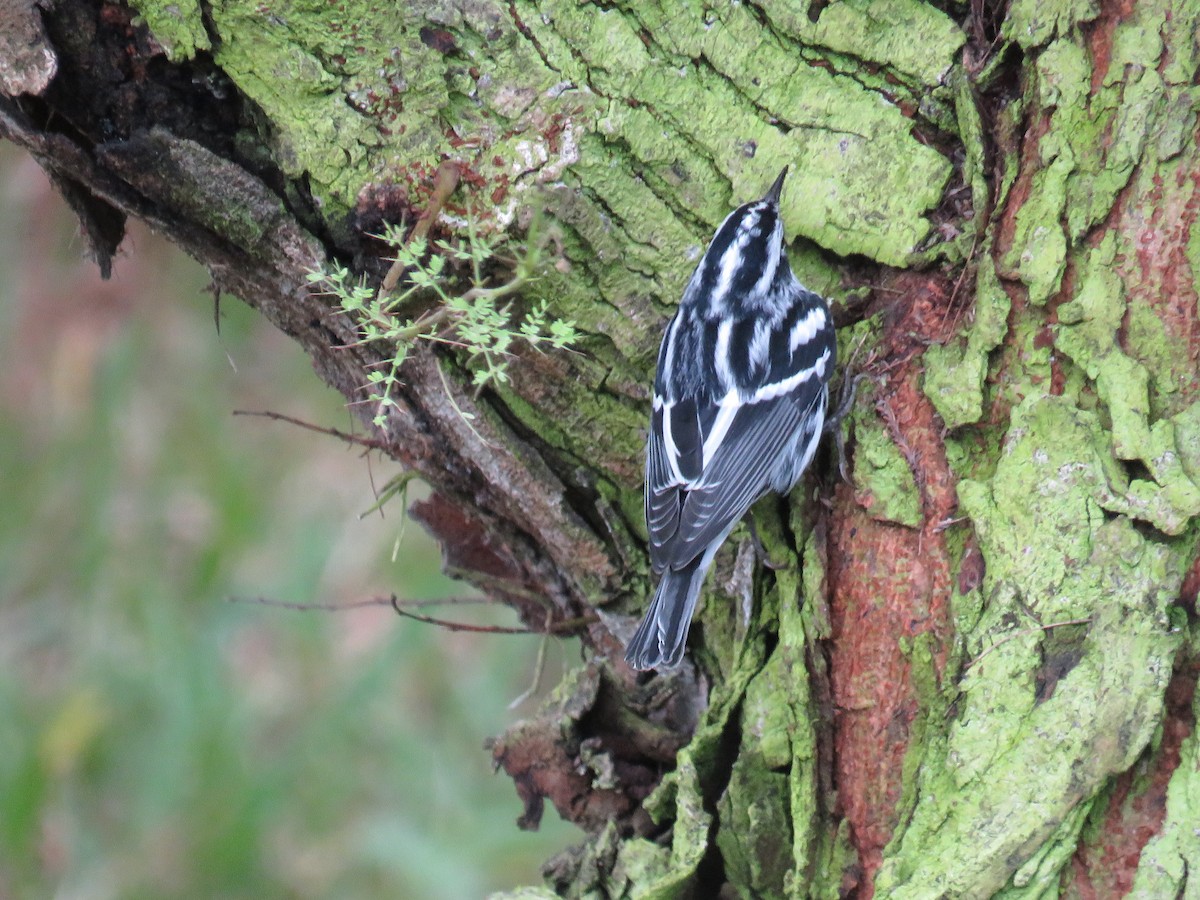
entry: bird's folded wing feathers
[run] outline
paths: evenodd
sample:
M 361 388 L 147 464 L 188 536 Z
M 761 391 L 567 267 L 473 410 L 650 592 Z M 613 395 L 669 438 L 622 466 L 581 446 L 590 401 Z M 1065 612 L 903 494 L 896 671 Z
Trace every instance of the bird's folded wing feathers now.
M 674 533 L 661 552 L 664 564 L 676 567 L 687 563 L 704 552 L 713 541 L 721 539 L 759 497 L 767 491 L 781 456 L 797 435 L 820 388 L 814 384 L 804 385 L 787 395 L 739 407 L 723 439 L 714 451 L 700 479 L 691 485 L 681 503 Z
M 678 529 L 682 480 L 674 476 L 668 457 L 661 426 L 661 411 L 655 411 L 648 443 L 646 467 L 645 516 L 649 537 L 651 563 L 654 571 L 659 574 L 664 568 L 663 550 L 666 544 Z
M 768 488 L 781 456 L 806 421 L 823 386 L 816 379 L 800 384 L 789 393 L 767 400 L 740 404 L 702 471 L 681 472 L 673 465 L 668 443 L 678 429 L 679 409 L 670 410 L 666 436 L 656 413 L 650 437 L 647 459 L 646 517 L 650 539 L 650 554 L 654 571 L 684 565 L 706 550 L 709 543 L 722 536 Z M 700 408 L 695 440 L 702 445 L 722 412 L 718 403 L 709 403 Z
M 650 540 L 651 565 L 657 573 L 663 569 L 662 550 L 677 531 L 682 494 L 701 477 L 704 434 L 698 404 L 693 398 L 684 398 L 668 407 L 657 403 L 653 414 L 647 453 L 645 511 Z

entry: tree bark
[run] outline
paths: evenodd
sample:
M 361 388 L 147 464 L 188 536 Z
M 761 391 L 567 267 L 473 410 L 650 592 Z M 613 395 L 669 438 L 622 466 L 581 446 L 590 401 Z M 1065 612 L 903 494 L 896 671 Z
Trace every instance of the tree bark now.
M 469 214 L 481 228 L 521 232 L 531 208 L 547 212 L 559 258 L 535 290 L 588 335 L 578 354 L 519 354 L 509 383 L 474 394 L 463 359 L 429 347 L 410 354 L 397 407 L 368 437 L 436 490 L 414 513 L 442 540 L 449 569 L 514 607 L 531 627 L 582 636 L 588 659 L 540 714 L 497 739 L 491 749 L 526 803 L 521 825 L 535 827 L 545 798 L 589 833 L 584 844 L 548 865 L 549 887 L 566 896 L 867 896 L 910 897 L 1186 896 L 1199 891 L 1200 746 L 1194 733 L 1200 567 L 1200 311 L 1193 279 L 1200 264 L 1196 2 L 1035 0 L 941 8 L 910 0 L 743 4 L 645 3 L 603 7 L 531 0 L 397 3 L 206 0 L 3 0 L 0 4 L 0 133 L 32 152 L 73 205 L 95 259 L 106 272 L 128 216 L 142 217 L 210 268 L 216 290 L 240 296 L 306 348 L 319 375 L 354 403 L 387 348 L 356 343 L 355 325 L 307 286 L 307 273 L 336 259 L 377 281 L 387 268 L 369 234 L 423 212 L 440 162 L 457 161 L 464 179 L 439 228 Z M 851 482 L 828 460 L 784 502 L 763 501 L 754 516 L 774 568 L 762 566 L 747 532 L 736 530 L 710 575 L 683 672 L 639 679 L 621 663 L 622 646 L 652 590 L 639 492 L 649 384 L 662 328 L 705 241 L 732 206 L 760 194 L 783 163 L 793 167 L 782 207 L 800 280 L 834 300 L 842 356 L 868 375 L 851 421 Z

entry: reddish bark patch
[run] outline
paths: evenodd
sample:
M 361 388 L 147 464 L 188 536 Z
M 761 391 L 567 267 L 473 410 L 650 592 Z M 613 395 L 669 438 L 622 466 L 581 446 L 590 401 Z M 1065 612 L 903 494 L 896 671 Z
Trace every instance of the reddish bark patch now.
M 641 804 L 659 782 L 663 770 L 689 738 L 694 716 L 654 724 L 624 704 L 629 693 L 612 685 L 598 666 L 590 666 L 578 675 L 569 693 L 554 707 L 543 709 L 536 717 L 518 723 L 489 743 L 495 765 L 511 776 L 525 809 L 517 824 L 524 830 L 536 830 L 548 798 L 563 818 L 594 834 L 611 823 L 624 835 L 653 833 L 654 826 Z
M 906 272 L 889 284 L 889 297 L 902 297 L 889 312 L 884 340 L 886 375 L 879 389 L 876 408 L 908 462 L 921 495 L 924 524 L 919 530 L 878 521 L 852 500 L 852 487 L 842 483 L 832 527 L 831 604 L 832 625 L 831 684 L 835 709 L 834 748 L 839 804 L 851 827 L 862 870 L 861 897 L 872 896 L 871 883 L 897 822 L 897 805 L 901 797 L 903 760 L 908 750 L 911 725 L 921 710 L 908 659 L 898 639 L 933 635 L 935 669 L 940 676 L 952 632 L 949 602 L 953 581 L 941 524 L 952 516 L 957 504 L 953 479 L 944 451 L 942 423 L 921 389 L 917 358 L 928 341 L 943 339 L 953 330 L 953 316 L 949 308 L 950 285 L 941 279 Z
M 966 294 L 961 290 L 956 294 L 952 283 L 944 277 L 915 272 L 902 272 L 885 281 L 881 295 L 884 299 L 875 306 L 883 310 L 885 327 L 877 362 L 870 367 L 875 374 L 891 374 L 905 367 L 930 344 L 947 340 L 955 333 L 959 322 L 957 303 L 967 302 Z
M 1200 313 L 1196 287 L 1187 252 L 1192 230 L 1200 213 L 1200 170 L 1180 164 L 1171 184 L 1158 175 L 1153 179 L 1151 188 L 1144 193 L 1128 195 L 1118 225 L 1134 255 L 1118 260 L 1117 268 L 1125 283 L 1129 305 L 1141 304 L 1153 310 L 1169 336 L 1187 347 L 1192 377 L 1187 384 L 1180 385 L 1185 403 L 1200 391 Z
M 374 257 L 379 259 L 379 271 L 386 271 L 383 262 L 384 257 L 393 251 L 381 237 L 388 225 L 398 225 L 416 218 L 419 213 L 411 203 L 408 189 L 403 185 L 384 182 L 380 183 L 369 183 L 363 186 L 356 198 L 355 207 L 348 219 L 349 226 L 361 246 Z
M 1088 42 L 1093 62 L 1092 68 L 1091 91 L 1093 95 L 1101 88 L 1111 63 L 1113 37 L 1118 24 L 1132 14 L 1134 7 L 1134 0 L 1103 0 L 1099 17 L 1088 27 Z
M 1031 192 L 1033 176 L 1043 167 L 1040 161 L 1040 141 L 1050 128 L 1051 117 L 1049 112 L 1043 112 L 1029 126 L 1023 143 L 1017 176 L 1008 194 L 995 234 L 994 255 L 997 262 L 997 272 L 1003 277 L 1016 277 L 1016 273 L 1005 269 L 1001 262 L 1012 247 L 1015 233 L 1017 215 L 1028 199 Z
M 1058 309 L 1061 304 L 1074 298 L 1076 283 L 1076 266 L 1073 258 L 1068 258 L 1061 281 L 1061 288 L 1047 303 L 1046 324 L 1041 332 L 1034 339 L 1034 346 L 1039 348 L 1044 347 L 1054 348 L 1058 322 Z M 1061 396 L 1065 390 L 1066 376 L 1060 355 L 1054 351 L 1050 353 L 1050 383 L 1047 389 L 1052 396 Z M 1043 336 L 1050 338 L 1045 344 L 1041 343 Z M 1034 384 L 1038 383 L 1039 379 L 1033 377 Z
M 1197 601 L 1200 594 L 1200 555 L 1198 555 L 1183 580 L 1180 591 L 1179 604 L 1193 617 L 1197 612 Z
M 873 877 L 881 862 L 881 852 L 896 826 L 896 807 L 901 795 L 901 769 L 909 738 L 909 728 L 920 707 L 912 683 L 910 663 L 898 644 L 898 637 L 914 633 L 924 615 L 914 616 L 914 608 L 927 603 L 920 581 L 929 581 L 924 567 L 914 565 L 913 531 L 879 522 L 851 503 L 848 486 L 842 486 L 839 507 L 851 510 L 837 520 L 833 529 L 836 585 L 833 595 L 831 681 L 835 709 L 834 732 L 835 766 L 840 807 L 853 828 L 853 838 L 863 872 L 863 897 L 870 897 Z
M 986 574 L 986 562 L 973 536 L 969 541 L 960 563 L 957 586 L 960 595 L 964 595 L 977 588 L 981 585 Z
M 419 38 L 424 45 L 444 55 L 449 54 L 457 50 L 457 44 L 455 36 L 449 30 L 424 26 L 419 29 Z
M 446 570 L 477 573 L 495 581 L 521 583 L 524 573 L 507 548 L 497 546 L 484 523 L 472 515 L 467 508 L 449 501 L 440 494 L 434 493 L 427 499 L 414 503 L 410 508 L 409 513 L 436 538 L 442 549 Z
M 1097 835 L 1079 847 L 1072 861 L 1071 876 L 1078 896 L 1085 900 L 1126 896 L 1131 890 L 1143 847 L 1160 829 L 1165 815 L 1167 787 L 1172 775 L 1180 764 L 1180 747 L 1195 727 L 1192 705 L 1200 669 L 1200 661 L 1190 660 L 1175 670 L 1165 696 L 1167 714 L 1164 721 L 1162 741 L 1145 768 L 1137 767 L 1118 776 L 1105 819 Z

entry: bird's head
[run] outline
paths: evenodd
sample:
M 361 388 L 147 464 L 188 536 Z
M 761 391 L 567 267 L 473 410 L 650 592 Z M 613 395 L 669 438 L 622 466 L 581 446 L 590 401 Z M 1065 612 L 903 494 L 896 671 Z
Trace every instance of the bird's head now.
M 787 171 L 786 166 L 762 198 L 739 206 L 723 221 L 692 276 L 683 297 L 683 304 L 697 304 L 704 317 L 735 315 L 742 309 L 759 309 L 767 302 L 778 279 L 792 279 L 784 248 L 784 234 L 779 204 Z

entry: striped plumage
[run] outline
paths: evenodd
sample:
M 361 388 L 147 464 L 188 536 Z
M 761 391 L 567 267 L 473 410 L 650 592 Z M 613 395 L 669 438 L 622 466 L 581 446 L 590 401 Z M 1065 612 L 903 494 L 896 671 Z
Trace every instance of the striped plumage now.
M 660 348 L 647 453 L 645 507 L 653 569 L 662 576 L 648 612 L 628 646 L 625 659 L 636 669 L 669 668 L 681 662 L 688 630 L 704 577 L 720 545 L 754 502 L 770 490 L 786 494 L 810 463 L 822 433 L 836 353 L 833 325 L 824 299 L 800 285 L 787 262 L 779 203 L 786 168 L 762 199 L 739 207 L 724 220 L 692 276 Z

